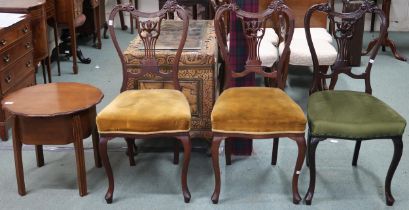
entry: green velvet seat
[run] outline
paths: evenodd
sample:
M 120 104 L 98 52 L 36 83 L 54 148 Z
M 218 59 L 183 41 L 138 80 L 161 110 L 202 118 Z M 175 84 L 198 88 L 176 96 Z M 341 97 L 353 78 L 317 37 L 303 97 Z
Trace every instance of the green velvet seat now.
M 333 137 L 349 139 L 370 139 L 377 138 L 401 136 L 405 129 L 406 123 L 405 119 L 401 116 L 389 106 L 375 97 L 366 93 L 350 91 L 320 91 L 311 95 L 308 104 L 308 120 L 310 127 L 310 131 L 313 136 Z

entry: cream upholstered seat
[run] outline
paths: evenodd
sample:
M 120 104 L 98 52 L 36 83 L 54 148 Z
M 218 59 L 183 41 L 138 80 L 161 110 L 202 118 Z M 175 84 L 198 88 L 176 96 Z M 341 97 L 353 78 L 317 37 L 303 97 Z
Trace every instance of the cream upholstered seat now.
M 333 39 L 332 37 L 325 28 L 311 28 L 311 35 L 314 41 L 315 40 L 324 40 L 330 43 L 332 43 Z M 294 31 L 293 40 L 297 40 L 299 39 L 306 40 L 305 28 L 295 28 Z
M 268 67 L 272 67 L 279 57 L 278 52 L 277 46 L 279 42 L 279 38 L 278 36 L 272 28 L 267 28 L 266 27 L 264 36 L 260 44 L 259 55 L 260 53 L 260 59 L 262 63 L 261 66 Z M 227 39 L 227 46 L 229 49 L 230 43 L 230 37 L 228 34 Z
M 292 65 L 313 66 L 311 55 L 307 41 L 302 39 L 296 39 L 292 41 L 290 47 L 291 51 L 289 63 Z M 314 45 L 318 58 L 319 64 L 323 66 L 327 66 L 332 65 L 335 61 L 337 57 L 337 51 L 334 46 L 330 43 L 326 41 L 322 40 L 314 40 Z M 279 46 L 279 51 L 281 54 L 284 48 L 284 44 L 282 42 Z
M 274 45 L 277 46 L 279 42 L 279 37 L 276 33 L 273 28 L 266 28 L 265 31 L 264 39 L 265 39 Z

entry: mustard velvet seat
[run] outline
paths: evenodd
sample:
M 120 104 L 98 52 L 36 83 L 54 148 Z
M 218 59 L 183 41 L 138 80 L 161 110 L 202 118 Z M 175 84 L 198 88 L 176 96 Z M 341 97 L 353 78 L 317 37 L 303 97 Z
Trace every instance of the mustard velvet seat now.
M 346 91 L 319 91 L 310 96 L 308 104 L 308 120 L 310 127 L 310 131 L 313 136 L 329 136 L 350 139 L 361 139 L 378 138 L 396 136 L 401 136 L 405 129 L 406 123 L 405 119 L 385 103 L 373 96 L 362 92 Z
M 123 92 L 118 96 L 98 114 L 96 121 L 99 133 L 123 133 L 138 134 L 161 133 L 165 133 L 184 132 L 189 131 L 191 119 L 190 108 L 188 102 L 183 93 L 177 90 L 165 89 L 155 89 L 153 90 L 129 90 Z
M 211 115 L 212 129 L 215 132 L 233 133 L 254 134 L 296 133 L 304 133 L 306 122 L 306 118 L 301 108 L 284 92 L 278 88 L 254 87 L 240 87 L 238 88 L 229 88 L 222 93 L 215 104 Z

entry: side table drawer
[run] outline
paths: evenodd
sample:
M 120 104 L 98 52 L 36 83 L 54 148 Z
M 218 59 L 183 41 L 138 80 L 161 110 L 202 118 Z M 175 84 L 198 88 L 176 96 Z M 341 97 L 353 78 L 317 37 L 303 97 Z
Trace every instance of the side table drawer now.
M 10 30 L 4 31 L 4 33 L 2 34 L 0 34 L 0 51 L 4 49 L 12 44 L 16 41 L 18 40 L 29 33 L 31 33 L 31 29 L 30 22 L 27 20 L 25 20 L 19 23 L 14 27 Z
M 33 74 L 34 68 L 33 60 L 33 56 L 32 53 L 28 53 L 16 63 L 1 71 L 0 74 L 1 82 L 0 80 L 1 88 L 1 93 L 4 94 L 10 90 L 15 84 L 24 78 L 28 74 Z
M 32 50 L 33 46 L 32 41 L 30 36 L 27 36 L 27 37 L 17 43 L 11 48 L 5 49 L 5 51 L 0 54 L 0 69 L 6 68 L 7 66 L 11 65 L 15 62 L 23 55 L 27 53 Z

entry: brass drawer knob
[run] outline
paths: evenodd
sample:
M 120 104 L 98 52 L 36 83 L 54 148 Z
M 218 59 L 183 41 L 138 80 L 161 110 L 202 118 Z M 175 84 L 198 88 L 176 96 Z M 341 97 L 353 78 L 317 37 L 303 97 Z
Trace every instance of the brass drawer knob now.
M 25 45 L 26 49 L 30 49 L 31 45 L 30 41 L 29 43 L 28 41 Z
M 7 43 L 7 41 L 3 39 L 3 40 L 0 41 L 0 45 L 3 46 L 5 46 Z
M 3 60 L 6 64 L 7 63 L 10 61 L 10 55 L 8 54 L 3 56 Z
M 26 63 L 26 67 L 29 68 L 33 65 L 32 64 L 31 60 Z
M 28 31 L 28 27 L 26 26 L 22 29 L 23 33 L 27 33 Z
M 6 84 L 7 83 L 10 83 L 12 79 L 11 75 L 8 75 L 5 79 Z

